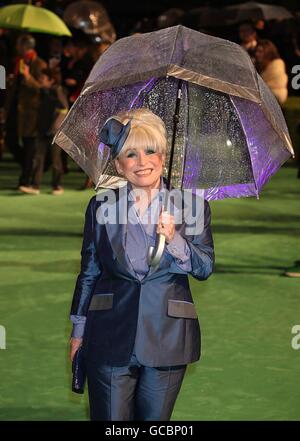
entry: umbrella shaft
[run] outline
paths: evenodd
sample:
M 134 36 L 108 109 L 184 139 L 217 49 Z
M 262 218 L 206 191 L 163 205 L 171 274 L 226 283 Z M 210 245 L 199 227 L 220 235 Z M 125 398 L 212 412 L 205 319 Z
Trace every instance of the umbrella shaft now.
M 172 167 L 173 163 L 174 152 L 175 146 L 177 127 L 179 121 L 179 117 L 180 105 L 182 93 L 182 85 L 183 81 L 179 79 L 178 85 L 177 100 L 176 98 L 175 113 L 173 118 L 174 124 L 173 129 L 172 142 L 171 147 L 169 164 L 167 182 L 167 189 L 170 190 L 171 186 Z

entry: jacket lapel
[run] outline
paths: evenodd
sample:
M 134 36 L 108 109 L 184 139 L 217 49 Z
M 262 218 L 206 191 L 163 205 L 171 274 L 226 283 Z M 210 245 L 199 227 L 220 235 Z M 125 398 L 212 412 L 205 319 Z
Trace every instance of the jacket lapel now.
M 128 258 L 125 252 L 125 240 L 127 228 L 127 184 L 125 186 L 116 190 L 116 217 L 114 222 L 105 223 L 105 226 L 109 241 L 113 251 L 114 257 L 125 270 L 132 276 L 136 279 L 136 275 Z

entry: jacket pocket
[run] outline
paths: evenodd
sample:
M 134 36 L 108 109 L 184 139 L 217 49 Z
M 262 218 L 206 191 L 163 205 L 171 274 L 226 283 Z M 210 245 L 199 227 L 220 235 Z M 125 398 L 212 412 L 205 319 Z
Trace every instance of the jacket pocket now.
M 91 301 L 89 308 L 89 311 L 103 310 L 107 310 L 112 308 L 113 304 L 113 293 L 107 293 L 103 294 L 94 294 Z
M 197 314 L 196 309 L 194 304 L 190 302 L 178 300 L 173 300 L 169 299 L 168 302 L 168 315 L 172 317 L 187 318 L 193 319 L 197 319 Z

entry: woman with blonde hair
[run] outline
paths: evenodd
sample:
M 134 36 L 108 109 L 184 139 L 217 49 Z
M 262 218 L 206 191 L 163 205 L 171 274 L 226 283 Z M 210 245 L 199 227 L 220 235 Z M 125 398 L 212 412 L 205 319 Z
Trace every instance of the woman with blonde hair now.
M 283 105 L 287 99 L 288 93 L 288 78 L 286 71 L 284 60 L 280 58 L 278 51 L 275 45 L 269 40 L 264 39 L 259 41 L 256 47 L 255 56 L 255 64 L 258 72 L 269 87 L 270 88 L 280 104 Z
M 166 182 L 162 175 L 167 152 L 167 136 L 163 121 L 148 109 L 137 109 L 119 114 L 109 119 L 100 130 L 99 139 L 111 149 L 111 156 L 118 173 L 128 182 L 124 187 L 103 192 L 91 199 L 86 212 L 82 252 L 81 270 L 77 280 L 71 310 L 73 329 L 71 341 L 71 360 L 80 347 L 84 357 L 87 373 L 91 420 L 169 420 L 185 374 L 187 365 L 200 359 L 200 328 L 188 281 L 189 274 L 198 280 L 207 280 L 213 269 L 214 258 L 213 241 L 210 228 L 210 209 L 206 200 L 204 208 L 204 226 L 201 232 L 188 235 L 186 218 L 176 225 L 174 216 L 162 210 L 161 193 L 165 190 Z M 162 257 L 158 266 L 153 267 L 148 264 L 148 248 L 154 245 L 157 233 L 164 234 L 166 241 Z M 156 212 L 155 223 L 149 216 L 152 209 Z M 111 215 L 103 221 L 103 215 L 108 211 Z M 111 208 L 115 209 L 117 216 L 113 216 Z

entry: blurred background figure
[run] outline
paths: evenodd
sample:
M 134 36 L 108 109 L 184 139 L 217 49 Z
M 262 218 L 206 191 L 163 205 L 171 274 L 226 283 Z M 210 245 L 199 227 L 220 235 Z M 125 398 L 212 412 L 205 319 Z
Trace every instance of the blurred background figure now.
M 100 42 L 94 41 L 92 45 L 90 47 L 90 53 L 92 58 L 94 62 L 95 63 L 104 52 L 111 46 L 111 42 L 110 42 L 107 40 L 101 40 L 100 38 Z
M 255 55 L 256 47 L 258 42 L 256 30 L 254 26 L 251 22 L 247 22 L 240 24 L 238 29 L 240 42 L 241 46 L 247 51 L 253 62 L 255 61 Z
M 50 69 L 60 69 L 60 67 L 63 51 L 63 43 L 61 39 L 56 37 L 52 37 L 49 43 L 48 60 L 48 64 Z
M 76 38 L 71 39 L 65 44 L 61 61 L 61 65 L 62 83 L 67 92 L 68 106 L 71 107 L 78 97 L 85 82 L 95 62 L 100 45 L 92 44 L 88 36 L 87 36 L 80 31 L 77 34 Z M 64 171 L 68 173 L 67 159 L 68 155 L 64 152 L 62 156 Z M 88 188 L 92 188 L 93 184 L 87 177 L 86 181 L 82 188 L 83 189 Z M 93 45 L 98 47 L 94 48 L 95 54 L 92 49 Z
M 68 54 L 68 61 L 64 67 L 63 78 L 63 82 L 66 89 L 67 87 L 69 104 L 72 105 L 76 100 L 79 95 L 84 84 L 94 64 L 94 61 L 89 51 L 90 44 L 88 38 L 80 37 L 81 38 L 69 40 L 67 47 L 66 53 Z
M 64 84 L 68 87 L 69 105 L 71 106 L 79 95 L 86 79 L 93 66 L 98 59 L 116 39 L 116 34 L 115 29 L 104 6 L 98 2 L 88 0 L 84 1 L 76 1 L 67 6 L 63 14 L 64 20 L 73 31 L 73 35 L 79 36 L 73 39 L 65 49 L 71 54 L 69 61 L 64 72 Z M 87 176 L 81 190 L 88 189 L 93 187 L 93 182 Z
M 258 19 L 260 20 L 255 21 L 254 26 L 257 36 L 258 39 L 267 38 L 268 34 L 266 23 L 266 21 L 262 19 Z
M 288 77 L 286 72 L 285 63 L 283 59 L 281 58 L 275 45 L 269 40 L 260 40 L 256 46 L 255 57 L 255 64 L 258 72 L 266 83 L 270 88 L 279 102 L 281 106 L 286 102 L 288 95 Z
M 9 55 L 9 46 L 8 41 L 6 37 L 6 31 L 0 27 L 0 65 L 4 67 L 6 72 L 8 71 Z M 5 101 L 5 90 L 0 89 L 0 159 L 1 161 L 4 149 L 4 143 L 5 129 L 4 125 L 5 119 L 4 105 Z
M 66 91 L 68 103 L 68 107 L 70 108 L 80 94 L 81 90 L 88 75 L 94 64 L 93 58 L 90 52 L 90 42 L 88 37 L 84 33 L 80 31 L 77 34 L 75 29 L 74 38 L 67 40 L 63 47 L 60 56 L 59 67 L 60 69 L 62 85 Z M 69 170 L 68 165 L 68 156 L 63 150 L 62 155 L 62 160 L 64 173 L 68 173 Z
M 39 81 L 41 85 L 39 93 L 39 118 L 37 128 L 36 146 L 32 164 L 32 176 L 31 181 L 32 187 L 23 191 L 39 195 L 41 181 L 44 171 L 44 166 L 46 157 L 49 149 L 51 153 L 52 175 L 52 195 L 61 195 L 64 191 L 62 185 L 63 167 L 61 157 L 61 149 L 55 145 L 51 145 L 53 137 L 58 128 L 68 111 L 68 104 L 66 95 L 59 81 L 59 77 L 49 68 L 43 70 L 39 78 Z
M 27 34 L 19 37 L 17 41 L 17 57 L 15 67 L 15 73 L 17 86 L 16 89 L 17 111 L 17 124 L 19 141 L 22 147 L 21 167 L 22 171 L 19 180 L 19 190 L 22 191 L 30 187 L 31 174 L 33 157 L 35 152 L 36 145 L 37 127 L 39 115 L 39 90 L 41 86 L 39 78 L 43 69 L 47 68 L 47 63 L 38 56 L 35 50 L 35 40 L 31 35 Z M 11 118 L 15 121 L 15 116 L 11 114 Z M 15 124 L 12 128 L 16 130 Z

